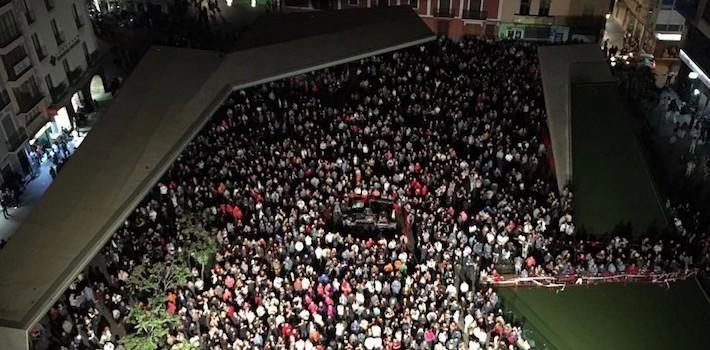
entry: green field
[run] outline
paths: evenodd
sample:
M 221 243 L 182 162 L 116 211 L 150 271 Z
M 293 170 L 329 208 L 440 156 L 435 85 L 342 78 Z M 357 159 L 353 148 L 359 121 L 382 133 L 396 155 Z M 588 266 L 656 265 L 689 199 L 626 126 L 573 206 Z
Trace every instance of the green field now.
M 613 82 L 603 84 L 578 84 L 571 87 L 572 125 L 572 146 L 575 223 L 577 227 L 591 234 L 603 234 L 612 232 L 617 225 L 623 222 L 630 222 L 633 234 L 637 236 L 652 230 L 661 230 L 667 227 L 662 208 L 644 158 L 631 128 L 630 117 L 625 108 L 617 87 Z
M 559 293 L 547 288 L 502 288 L 498 290 L 505 308 L 524 321 L 524 329 L 531 330 L 538 340 L 548 342 L 548 349 L 566 350 L 571 349 L 589 350 L 604 349 L 710 349 L 710 305 L 693 279 L 672 284 L 670 289 L 651 284 L 611 284 L 586 287 L 570 287 Z

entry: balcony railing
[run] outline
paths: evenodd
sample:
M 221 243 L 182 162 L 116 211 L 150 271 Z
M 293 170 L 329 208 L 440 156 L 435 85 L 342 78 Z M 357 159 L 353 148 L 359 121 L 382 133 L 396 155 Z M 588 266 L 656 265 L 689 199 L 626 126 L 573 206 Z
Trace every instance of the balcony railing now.
M 80 29 L 85 25 L 85 23 L 84 19 L 80 16 L 76 16 L 74 19 L 75 23 L 77 28 Z
M 26 19 L 29 25 L 33 23 L 36 21 L 36 15 L 34 11 L 30 9 L 26 9 L 24 13 Z
M 10 33 L 6 41 L 0 42 L 0 48 L 4 48 L 16 41 L 21 37 L 22 37 L 22 33 L 16 28 L 15 27 L 15 31 Z
M 448 8 L 441 8 L 436 10 L 436 17 L 453 17 L 453 10 Z
M 28 139 L 27 133 L 24 127 L 21 127 L 16 130 L 14 134 L 8 136 L 6 143 L 9 151 L 14 152 L 18 150 Z
M 21 113 L 27 113 L 33 108 L 42 100 L 44 96 L 41 93 L 37 92 L 34 94 L 20 93 L 16 93 L 16 99 Z
M 58 32 L 54 34 L 55 39 L 58 46 L 63 44 L 66 40 L 64 33 L 65 32 Z
M 68 91 L 66 82 L 62 82 L 57 86 L 53 86 L 49 88 L 53 104 L 54 103 L 59 103 Z
M 8 93 L 6 90 L 2 90 L 1 92 L 0 90 L 0 109 L 4 109 L 7 105 L 11 103 L 11 101 Z
M 555 17 L 547 16 L 525 15 L 515 14 L 513 17 L 513 22 L 518 23 L 525 24 L 548 25 L 554 25 L 555 21 Z
M 32 65 L 31 61 L 29 57 L 25 55 L 24 57 L 10 66 L 6 65 L 8 76 L 8 81 L 16 81 L 19 79 L 27 72 L 31 69 Z
M 464 10 L 463 13 L 462 18 L 466 19 L 483 20 L 487 19 L 487 11 L 483 11 L 475 10 L 477 11 L 468 10 Z
M 44 1 L 47 11 L 51 11 L 55 6 L 54 0 L 44 0 Z
M 76 69 L 69 71 L 67 74 L 70 84 L 73 85 L 77 83 L 80 79 L 84 71 L 80 68 L 76 68 Z

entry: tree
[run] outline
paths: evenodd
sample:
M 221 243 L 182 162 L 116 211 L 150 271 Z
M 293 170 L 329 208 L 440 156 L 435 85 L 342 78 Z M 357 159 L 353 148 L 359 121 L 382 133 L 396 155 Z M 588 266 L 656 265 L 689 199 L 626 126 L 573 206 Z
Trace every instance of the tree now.
M 144 292 L 154 296 L 160 296 L 164 298 L 168 291 L 187 283 L 187 279 L 190 275 L 190 270 L 183 260 L 179 259 L 171 262 L 160 262 L 154 263 L 149 266 L 143 264 L 135 267 L 132 271 L 128 281 L 129 288 L 140 292 Z
M 119 341 L 125 346 L 127 350 L 155 350 L 159 348 L 169 333 L 171 328 L 176 326 L 179 322 L 179 317 L 175 315 L 168 313 L 165 307 L 161 302 L 161 298 L 155 298 L 147 305 L 134 305 L 129 315 L 129 322 L 135 325 L 135 332 L 124 337 Z
M 204 280 L 204 271 L 206 266 L 217 252 L 219 248 L 215 236 L 204 230 L 201 225 L 194 225 L 192 220 L 187 220 L 185 232 L 190 234 L 192 237 L 192 243 L 187 248 L 187 252 L 189 256 L 201 265 L 201 276 Z
M 148 266 L 144 264 L 135 267 L 131 272 L 128 282 L 128 287 L 132 290 L 147 293 L 148 297 L 147 303 L 134 304 L 129 315 L 128 322 L 134 325 L 135 331 L 121 339 L 121 343 L 129 350 L 155 350 L 161 347 L 171 330 L 179 324 L 179 317 L 168 312 L 166 308 L 166 296 L 169 291 L 186 284 L 191 272 L 182 259 L 172 261 L 155 263 Z

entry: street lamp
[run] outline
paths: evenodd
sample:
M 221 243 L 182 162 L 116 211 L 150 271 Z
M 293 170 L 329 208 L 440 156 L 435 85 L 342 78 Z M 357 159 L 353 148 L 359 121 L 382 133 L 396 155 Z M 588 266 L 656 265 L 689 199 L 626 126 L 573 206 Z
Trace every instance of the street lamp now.
M 689 73 L 688 76 L 689 79 L 694 80 L 698 78 L 699 76 L 700 75 L 696 72 L 693 71 Z
M 694 96 L 698 96 L 700 94 L 700 90 L 696 88 L 696 89 L 693 90 L 693 94 Z

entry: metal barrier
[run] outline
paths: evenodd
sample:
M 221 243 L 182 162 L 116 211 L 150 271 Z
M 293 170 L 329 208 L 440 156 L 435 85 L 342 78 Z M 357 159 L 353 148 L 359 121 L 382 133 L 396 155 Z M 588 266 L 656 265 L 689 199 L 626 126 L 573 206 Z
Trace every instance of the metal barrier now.
M 619 274 L 600 276 L 591 276 L 569 275 L 560 277 L 544 276 L 522 278 L 516 276 L 511 279 L 505 279 L 502 275 L 498 278 L 493 278 L 489 281 L 496 287 L 517 287 L 521 286 L 532 287 L 561 288 L 572 285 L 578 286 L 583 285 L 592 285 L 602 283 L 644 283 L 665 284 L 694 277 L 699 272 L 696 268 L 683 271 L 657 274 L 650 273 L 640 274 Z

